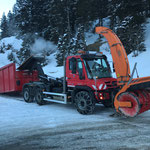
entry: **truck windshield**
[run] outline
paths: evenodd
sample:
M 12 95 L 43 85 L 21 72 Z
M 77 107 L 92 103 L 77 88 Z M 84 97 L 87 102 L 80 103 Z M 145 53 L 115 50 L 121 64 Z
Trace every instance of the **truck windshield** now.
M 99 78 L 105 78 L 112 77 L 110 68 L 106 62 L 106 60 L 102 58 L 96 58 L 94 59 L 84 59 L 84 62 L 87 73 L 88 78 L 91 79 L 96 78 L 94 77 Z

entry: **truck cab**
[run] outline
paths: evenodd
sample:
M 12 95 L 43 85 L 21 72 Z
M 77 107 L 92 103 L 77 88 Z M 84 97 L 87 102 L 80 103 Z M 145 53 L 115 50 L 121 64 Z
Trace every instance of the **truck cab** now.
M 106 56 L 102 54 L 98 53 L 93 54 L 87 53 L 80 54 L 82 55 L 68 56 L 66 59 L 66 73 L 67 89 L 72 92 L 72 99 L 78 108 L 76 109 L 81 113 L 87 113 L 79 110 L 84 108 L 86 104 L 86 100 L 84 100 L 84 96 L 85 97 L 91 93 L 95 103 L 101 103 L 108 107 L 112 105 L 112 94 L 115 88 L 117 88 L 117 80 L 114 78 L 112 76 L 111 70 Z M 77 100 L 75 99 L 80 99 L 79 98 L 83 100 Z M 79 92 L 79 96 L 75 96 L 78 94 Z M 85 95 L 85 96 L 82 95 L 86 94 Z

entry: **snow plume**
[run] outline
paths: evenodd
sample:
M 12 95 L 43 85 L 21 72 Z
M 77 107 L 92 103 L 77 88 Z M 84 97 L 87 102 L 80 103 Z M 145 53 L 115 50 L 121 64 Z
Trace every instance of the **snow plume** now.
M 44 61 L 43 65 L 45 66 L 46 65 L 50 62 L 51 59 L 49 59 L 49 56 L 55 52 L 57 48 L 56 45 L 55 46 L 52 42 L 44 40 L 43 38 L 37 38 L 33 44 L 31 46 L 31 54 L 34 55 L 43 56 L 45 61 Z
M 43 38 L 39 38 L 37 39 L 36 39 L 34 43 L 31 47 L 31 53 L 35 55 L 35 54 L 39 55 L 48 56 L 56 51 L 56 47 L 57 49 L 56 44 L 55 46 L 52 42 L 44 40 Z

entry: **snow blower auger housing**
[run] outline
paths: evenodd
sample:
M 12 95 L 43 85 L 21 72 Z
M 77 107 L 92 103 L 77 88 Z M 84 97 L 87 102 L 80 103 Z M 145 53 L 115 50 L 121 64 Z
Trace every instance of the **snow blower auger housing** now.
M 118 86 L 120 87 L 118 92 L 115 97 L 114 102 L 114 104 L 116 111 L 128 117 L 133 117 L 150 109 L 150 77 L 134 78 L 133 77 L 136 67 L 136 63 L 135 65 L 131 75 L 130 72 L 130 68 L 129 63 L 125 49 L 120 40 L 115 33 L 111 30 L 105 27 L 96 27 L 96 33 L 99 34 L 103 35 L 107 40 L 110 47 L 110 49 L 114 65 L 114 67 L 117 79 Z

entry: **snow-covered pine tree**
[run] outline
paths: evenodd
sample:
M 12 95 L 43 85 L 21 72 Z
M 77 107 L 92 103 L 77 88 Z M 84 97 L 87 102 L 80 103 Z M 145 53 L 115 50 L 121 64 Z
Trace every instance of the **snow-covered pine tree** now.
M 77 19 L 77 4 L 79 0 L 71 0 L 69 2 L 70 4 L 69 9 L 70 10 L 69 13 L 70 18 L 69 16 L 70 29 L 72 33 L 72 35 L 75 34 L 76 30 L 76 25 L 77 21 L 76 23 Z
M 69 46 L 70 51 L 70 55 L 74 55 L 77 54 L 76 43 L 76 39 L 73 37 L 70 42 L 70 48 Z
M 11 62 L 16 63 L 16 59 L 13 52 L 11 51 L 10 55 L 9 53 L 7 57 L 9 59 L 7 60 L 13 61 Z
M 5 53 L 6 47 L 6 46 L 3 42 L 0 46 L 0 53 Z
M 109 8 L 108 9 L 109 1 L 107 0 L 90 0 L 90 6 L 92 7 L 89 7 L 90 11 L 89 18 L 90 16 L 90 21 L 93 21 L 98 20 L 98 26 L 103 26 L 104 19 L 103 21 L 103 19 L 108 16 Z
M 84 26 L 83 25 L 79 25 L 77 34 L 76 45 L 76 51 L 80 50 L 84 50 L 85 52 L 86 48 L 86 44 L 84 30 Z
M 41 35 L 44 39 L 52 41 L 56 44 L 57 44 L 59 37 L 65 33 L 61 31 L 65 30 L 64 29 L 63 25 L 64 21 L 62 18 L 62 14 L 61 11 L 63 11 L 62 7 L 64 7 L 60 4 L 63 2 L 59 1 L 56 1 L 48 0 L 43 3 L 43 8 L 45 9 L 45 13 L 42 18 L 44 18 L 45 18 L 45 20 L 43 19 L 44 25 L 44 27 L 42 29 Z
M 8 24 L 7 19 L 5 13 L 3 13 L 3 14 L 0 25 L 1 33 L 1 38 L 0 36 L 1 39 L 7 37 L 9 37 L 8 28 Z
M 66 32 L 64 35 L 60 37 L 58 43 L 57 48 L 58 46 L 58 51 L 56 55 L 57 63 L 58 66 L 62 66 L 63 65 L 63 61 L 65 58 L 66 57 L 70 55 L 70 34 L 67 29 Z
M 58 50 L 56 56 L 57 62 L 57 66 L 62 66 L 63 65 L 63 61 L 65 56 L 65 49 L 66 51 L 63 40 L 63 36 L 59 36 L 61 37 L 59 38 L 57 46 Z
M 17 0 L 16 4 L 15 5 L 16 12 L 15 19 L 16 19 L 17 25 L 19 28 L 21 32 L 21 34 L 32 33 L 34 33 L 36 28 L 37 28 L 37 25 L 34 24 L 33 26 L 33 12 L 34 4 L 33 2 L 35 1 L 31 0 Z
M 91 8 L 92 4 L 91 6 L 91 0 L 86 1 L 88 0 L 78 0 L 76 5 L 77 9 L 76 8 L 77 13 L 76 11 L 77 16 L 76 20 L 74 21 L 76 21 L 76 25 L 79 24 L 85 25 L 83 26 L 88 28 L 90 23 L 90 18 L 91 20 L 90 16 L 92 15 L 91 12 Z
M 141 25 L 145 22 L 144 11 L 144 1 L 142 0 L 133 1 L 127 0 L 119 0 L 115 1 L 111 1 L 111 3 L 114 5 L 111 5 L 112 13 L 110 16 L 110 26 L 113 31 L 115 31 L 119 37 L 123 44 L 128 54 L 132 52 L 137 53 L 138 46 L 142 43 L 139 42 L 137 45 L 137 41 L 144 41 L 142 39 L 142 38 L 144 34 L 144 30 L 141 29 L 140 25 Z M 144 47 L 142 45 L 143 49 L 144 51 Z M 136 38 L 139 37 L 138 39 Z M 136 53 L 135 55 L 137 55 Z M 132 9 L 133 8 L 135 9 Z
M 10 10 L 7 16 L 7 18 L 8 22 L 7 20 L 8 24 L 8 30 L 9 36 L 16 36 L 18 33 L 18 31 L 15 20 L 15 17 L 13 13 L 12 14 Z
M 34 42 L 35 38 L 35 35 L 31 34 L 26 34 L 26 36 L 25 34 L 23 38 L 22 49 L 21 47 L 20 51 L 17 52 L 17 57 L 20 62 L 19 61 L 20 64 L 25 61 L 25 60 L 31 56 L 31 46 Z
M 132 37 L 134 41 L 135 47 L 134 45 L 133 56 L 135 56 L 135 57 L 139 55 L 140 52 L 146 51 L 145 44 L 144 45 L 145 38 L 144 37 L 145 33 L 144 35 L 145 31 L 144 25 L 140 25 L 136 26 L 135 30 L 136 28 L 136 34 L 133 34 L 134 37 Z

